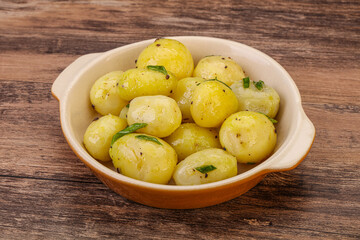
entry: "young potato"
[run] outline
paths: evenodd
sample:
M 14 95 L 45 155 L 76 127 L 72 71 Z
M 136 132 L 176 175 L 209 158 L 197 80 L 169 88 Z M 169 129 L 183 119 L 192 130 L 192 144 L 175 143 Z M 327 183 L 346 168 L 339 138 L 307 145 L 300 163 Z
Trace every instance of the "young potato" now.
M 125 108 L 124 106 L 120 112 L 119 117 L 123 119 L 127 120 L 127 115 L 129 108 L 129 104 L 125 106 Z
M 239 65 L 233 60 L 229 57 L 217 56 L 208 56 L 201 59 L 195 68 L 193 74 L 194 77 L 201 77 L 205 79 L 212 79 L 216 78 L 221 81 L 229 85 L 241 80 L 246 76 L 243 70 L 240 65 Z
M 149 65 L 159 65 L 163 66 L 172 73 L 179 79 L 191 76 L 194 68 L 194 64 L 192 56 L 190 52 L 183 44 L 176 40 L 170 39 L 156 39 L 155 42 L 146 47 L 140 54 L 136 62 L 136 66 L 139 68 L 144 68 Z
M 126 176 L 136 179 L 148 182 L 162 184 L 167 184 L 171 178 L 177 163 L 177 156 L 175 151 L 171 146 L 161 139 L 147 135 L 132 133 L 122 137 L 115 141 L 109 151 L 113 164 L 117 171 Z M 137 138 L 140 136 L 145 136 L 149 138 L 156 139 L 157 142 L 147 140 L 142 138 Z
M 139 96 L 156 95 L 162 95 L 169 96 L 175 89 L 177 84 L 177 80 L 175 76 L 169 72 L 166 74 L 154 70 L 146 69 L 131 69 L 124 72 L 121 77 L 119 81 L 119 91 L 121 98 L 128 100 L 132 100 L 134 98 Z
M 183 122 L 193 122 L 192 115 L 191 117 L 190 107 L 191 99 L 193 92 L 197 86 L 197 84 L 198 84 L 204 81 L 204 79 L 197 77 L 188 77 L 190 78 L 186 78 L 179 80 L 177 86 L 172 95 L 170 95 L 177 103 L 182 113 L 182 116 Z
M 173 177 L 174 180 L 177 185 L 195 185 L 209 183 L 218 181 L 232 177 L 237 175 L 237 163 L 236 158 L 222 149 L 210 148 L 195 153 L 189 156 L 178 164 L 175 170 Z
M 193 93 L 191 100 L 191 106 L 190 108 L 191 114 L 196 124 L 202 127 L 219 127 L 225 119 L 233 113 L 237 111 L 238 107 L 238 101 L 235 95 L 230 88 L 223 83 L 218 81 L 213 80 L 209 80 L 203 82 L 197 86 Z
M 274 89 L 269 86 L 265 85 L 265 83 L 262 84 L 262 88 L 258 89 L 252 80 L 249 80 L 249 88 L 244 88 L 243 80 L 230 85 L 237 98 L 239 103 L 238 111 L 249 111 L 260 112 L 265 114 L 271 118 L 275 118 L 279 109 L 280 99 L 279 95 Z
M 230 153 L 237 158 L 237 161 L 241 163 L 256 163 L 262 161 L 270 155 L 275 147 L 277 138 L 275 128 L 273 124 L 264 114 L 248 111 L 244 111 L 233 114 L 227 118 L 222 125 L 219 133 L 221 145 Z
M 121 98 L 119 92 L 117 85 L 123 73 L 122 71 L 115 71 L 108 73 L 98 79 L 93 85 L 90 91 L 90 100 L 94 109 L 99 113 L 103 115 L 111 114 L 115 115 L 119 115 L 121 110 L 127 103 L 127 101 Z
M 212 131 L 211 129 L 203 128 L 198 126 L 194 123 L 184 123 L 177 129 L 168 137 L 164 139 L 167 142 L 173 147 L 178 155 L 179 162 L 190 155 L 201 150 L 209 148 L 221 148 L 221 144 L 220 144 L 217 131 Z
M 109 150 L 112 138 L 115 134 L 123 129 L 127 126 L 127 121 L 116 116 L 110 114 L 101 117 L 97 120 L 93 121 L 88 127 L 84 135 L 83 143 L 85 147 L 92 157 L 98 160 L 105 161 L 110 161 L 111 159 L 109 155 Z
M 169 136 L 172 133 L 180 126 L 182 117 L 181 112 L 179 108 L 174 99 L 165 96 L 160 95 L 156 96 L 146 96 L 138 97 L 132 100 L 127 114 L 127 120 L 130 125 L 136 123 L 147 123 L 148 125 L 144 128 L 137 131 L 141 132 L 159 137 L 161 138 Z

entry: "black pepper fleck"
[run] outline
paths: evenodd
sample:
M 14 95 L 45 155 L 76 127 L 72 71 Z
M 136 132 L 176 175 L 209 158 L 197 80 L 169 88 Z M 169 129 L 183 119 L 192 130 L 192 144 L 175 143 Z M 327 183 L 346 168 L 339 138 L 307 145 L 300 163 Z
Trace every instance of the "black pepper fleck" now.
M 207 172 L 206 174 L 205 172 L 205 178 L 209 177 L 208 176 Z
M 99 117 L 96 117 L 92 120 L 95 121 L 99 119 Z
M 167 79 L 171 78 L 170 77 L 167 73 L 166 78 Z
M 216 139 L 219 137 L 216 135 L 215 138 Z
M 223 92 L 225 92 L 225 89 L 223 89 Z
M 225 66 L 225 70 L 227 67 L 228 66 Z
M 169 92 L 172 93 L 174 91 L 172 90 Z
M 95 109 L 95 105 L 93 104 L 92 103 L 92 108 Z
M 162 44 L 156 44 L 157 48 L 158 47 Z
M 191 101 L 191 104 L 193 104 L 193 101 Z
M 116 170 L 119 174 L 120 172 L 119 168 L 116 168 Z
M 137 58 L 135 61 L 135 65 L 137 62 Z
M 140 156 L 141 155 L 144 153 L 140 152 Z

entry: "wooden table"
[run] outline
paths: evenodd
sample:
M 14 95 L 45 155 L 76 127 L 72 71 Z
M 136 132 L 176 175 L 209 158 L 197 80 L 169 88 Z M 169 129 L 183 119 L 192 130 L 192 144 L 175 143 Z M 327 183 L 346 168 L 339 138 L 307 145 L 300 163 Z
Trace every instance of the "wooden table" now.
M 171 1 L 16 1 L 0 0 L 0 218 L 0 239 L 245 239 L 360 239 L 360 1 L 195 1 L 191 2 Z M 190 210 L 170 210 L 147 207 L 125 199 L 108 189 L 81 163 L 69 147 L 62 133 L 59 120 L 58 102 L 53 98 L 50 92 L 53 81 L 62 70 L 79 56 L 87 53 L 100 52 L 138 41 L 157 37 L 179 35 L 198 35 L 225 38 L 252 46 L 270 55 L 288 70 L 300 90 L 305 111 L 316 127 L 317 135 L 313 146 L 305 161 L 292 171 L 268 175 L 264 181 L 242 196 L 228 202 L 207 208 Z

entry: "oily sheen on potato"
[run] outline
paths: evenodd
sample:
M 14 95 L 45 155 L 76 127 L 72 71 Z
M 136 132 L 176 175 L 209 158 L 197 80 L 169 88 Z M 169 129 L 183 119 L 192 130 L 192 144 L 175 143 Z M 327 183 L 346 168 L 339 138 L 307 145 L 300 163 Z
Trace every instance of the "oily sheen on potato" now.
M 243 111 L 233 114 L 227 118 L 222 125 L 219 133 L 221 145 L 230 153 L 237 158 L 237 161 L 241 163 L 256 163 L 268 157 L 272 152 L 275 146 L 277 137 L 274 125 L 264 114 L 248 111 Z
M 229 57 L 217 56 L 208 56 L 201 59 L 194 70 L 193 77 L 200 77 L 206 79 L 212 79 L 216 78 L 221 81 L 229 85 L 241 80 L 246 76 L 243 70 L 240 65 L 239 65 L 233 60 Z
M 154 136 L 132 133 L 122 137 L 115 141 L 109 151 L 113 164 L 117 171 L 126 176 L 136 179 L 148 182 L 162 184 L 167 184 L 171 178 L 177 163 L 177 156 L 175 150 L 166 142 L 159 138 L 155 138 L 159 142 L 150 141 L 138 137 L 143 136 L 154 138 Z
M 191 100 L 193 92 L 199 83 L 203 82 L 204 80 L 203 78 L 195 77 L 187 77 L 189 78 L 185 78 L 178 81 L 177 86 L 172 95 L 170 95 L 177 103 L 182 113 L 182 116 L 183 122 L 193 122 L 193 121 L 190 110 L 191 102 Z
M 118 83 L 120 97 L 127 100 L 131 100 L 136 97 L 142 96 L 157 95 L 162 95 L 169 96 L 174 90 L 177 84 L 177 79 L 172 73 L 168 72 L 165 74 L 158 71 L 147 69 L 129 69 L 122 74 Z
M 128 102 L 120 97 L 120 94 L 117 86 L 123 72 L 121 71 L 114 71 L 109 73 L 108 73 L 98 79 L 93 85 L 90 91 L 90 100 L 94 109 L 98 112 L 103 115 L 111 114 L 115 115 L 119 115 L 120 111 Z
M 126 120 L 125 120 L 113 115 L 109 114 L 102 117 L 97 120 L 93 121 L 88 127 L 84 135 L 83 142 L 85 147 L 90 154 L 92 156 L 96 159 L 103 161 L 110 161 L 111 159 L 109 155 L 109 150 L 112 138 L 114 134 L 123 129 L 127 126 Z
M 214 129 L 200 127 L 194 123 L 184 123 L 178 128 L 168 137 L 164 139 L 167 142 L 174 148 L 178 155 L 179 161 L 183 160 L 190 155 L 201 150 L 209 148 L 221 148 L 218 136 L 218 130 Z
M 144 128 L 137 131 L 141 132 L 159 137 L 161 138 L 169 136 L 172 133 L 180 126 L 182 117 L 181 112 L 179 108 L 174 99 L 160 95 L 155 96 L 146 96 L 138 97 L 134 99 L 130 102 L 129 109 L 127 113 L 127 120 L 130 125 L 136 123 L 147 123 L 148 125 Z
M 271 87 L 263 83 L 257 88 L 254 81 L 249 80 L 248 88 L 244 88 L 243 81 L 235 82 L 231 87 L 237 98 L 239 103 L 238 111 L 249 111 L 260 112 L 265 114 L 271 118 L 275 118 L 279 109 L 280 98 L 277 92 Z
M 176 40 L 170 39 L 156 39 L 155 42 L 146 47 L 140 54 L 136 61 L 136 66 L 139 68 L 145 68 L 149 65 L 159 65 L 163 66 L 172 73 L 179 79 L 191 76 L 193 72 L 194 66 L 194 62 L 191 54 L 189 50 L 180 42 Z
M 237 174 L 237 163 L 236 158 L 227 152 L 221 149 L 214 148 L 210 148 L 195 153 L 189 156 L 179 163 L 176 168 L 174 174 L 174 180 L 177 185 L 195 185 L 209 183 L 218 181 L 232 177 Z M 205 171 L 209 169 L 212 171 Z
M 197 125 L 204 127 L 219 127 L 225 119 L 233 113 L 237 111 L 238 107 L 238 101 L 234 93 L 228 86 L 223 83 L 219 81 L 211 80 L 210 82 L 209 80 L 201 83 L 196 87 L 193 93 L 191 100 L 191 105 L 190 109 L 192 117 Z

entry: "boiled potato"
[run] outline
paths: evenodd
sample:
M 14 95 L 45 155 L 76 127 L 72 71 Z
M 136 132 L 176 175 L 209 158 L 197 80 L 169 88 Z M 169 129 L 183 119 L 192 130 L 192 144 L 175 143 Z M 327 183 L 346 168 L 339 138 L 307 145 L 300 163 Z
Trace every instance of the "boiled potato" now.
M 179 81 L 178 82 L 177 86 L 172 95 L 170 95 L 177 103 L 182 113 L 183 122 L 193 122 L 193 121 L 190 110 L 190 106 L 192 94 L 198 84 L 204 81 L 204 79 L 196 77 L 190 77 L 188 78 L 184 78 Z
M 191 100 L 191 106 L 190 108 L 191 114 L 196 124 L 202 127 L 219 127 L 225 119 L 233 113 L 237 111 L 238 107 L 238 101 L 235 95 L 230 88 L 223 83 L 215 80 L 205 81 L 198 85 L 194 91 Z
M 209 148 L 221 148 L 218 136 L 218 132 L 207 128 L 203 128 L 198 126 L 194 123 L 184 123 L 177 129 L 168 137 L 164 139 L 167 142 L 174 148 L 178 155 L 178 159 L 181 161 L 190 155 L 201 150 Z
M 194 70 L 193 77 L 200 77 L 206 79 L 212 79 L 216 78 L 229 85 L 241 80 L 246 76 L 243 70 L 240 65 L 239 65 L 233 60 L 229 57 L 217 56 L 208 56 L 201 59 L 197 65 Z
M 244 88 L 243 80 L 230 85 L 233 91 L 237 97 L 239 104 L 238 111 L 252 111 L 259 112 L 263 113 L 272 118 L 275 118 L 279 109 L 280 98 L 277 92 L 272 88 L 263 83 L 261 88 L 257 89 L 253 80 L 249 80 L 249 88 Z
M 132 100 L 127 114 L 127 120 L 130 125 L 136 123 L 147 123 L 148 125 L 144 128 L 137 131 L 141 132 L 159 137 L 167 137 L 172 133 L 180 126 L 182 117 L 181 112 L 179 108 L 174 99 L 160 95 L 155 96 L 146 96 L 138 97 Z
M 116 116 L 110 114 L 101 117 L 97 120 L 93 121 L 88 127 L 84 135 L 84 140 L 83 138 L 84 145 L 87 150 L 90 154 L 92 156 L 96 159 L 103 161 L 110 161 L 111 159 L 109 155 L 109 150 L 112 138 L 115 134 L 123 129 L 127 126 L 127 121 Z
M 90 100 L 94 109 L 98 112 L 103 115 L 111 114 L 115 115 L 119 115 L 122 108 L 127 105 L 127 101 L 121 98 L 119 92 L 117 85 L 123 73 L 122 71 L 115 71 L 108 73 L 98 79 L 93 85 L 90 92 Z
M 156 41 L 145 48 L 141 53 L 138 58 L 135 65 L 139 68 L 144 68 L 149 65 L 159 65 L 163 66 L 172 73 L 179 79 L 191 76 L 194 68 L 194 64 L 192 56 L 190 52 L 183 44 L 176 40 L 170 39 L 157 39 Z
M 117 171 L 126 176 L 136 179 L 148 182 L 162 184 L 168 183 L 171 178 L 177 163 L 177 156 L 175 151 L 171 146 L 161 139 L 146 135 L 132 133 L 122 137 L 115 141 L 109 151 L 113 164 Z M 156 139 L 157 142 L 145 140 L 149 138 Z M 137 138 L 140 136 L 145 136 L 148 138 Z
M 195 185 L 209 183 L 218 181 L 232 177 L 237 174 L 237 163 L 236 158 L 222 149 L 210 148 L 195 153 L 189 156 L 179 163 L 176 167 L 173 178 L 177 185 Z
M 162 95 L 169 96 L 173 92 L 177 84 L 177 80 L 175 76 L 169 72 L 166 74 L 154 70 L 146 69 L 129 69 L 123 73 L 119 81 L 119 93 L 122 99 L 130 100 L 134 98 L 139 96 L 156 95 Z
M 237 158 L 237 161 L 241 163 L 256 163 L 262 161 L 270 155 L 275 148 L 277 137 L 274 125 L 264 114 L 248 111 L 244 111 L 233 114 L 224 121 L 219 132 L 221 145 L 230 153 Z
M 122 108 L 121 112 L 120 110 L 120 114 L 119 117 L 123 119 L 127 120 L 127 115 L 129 108 L 129 104 Z

